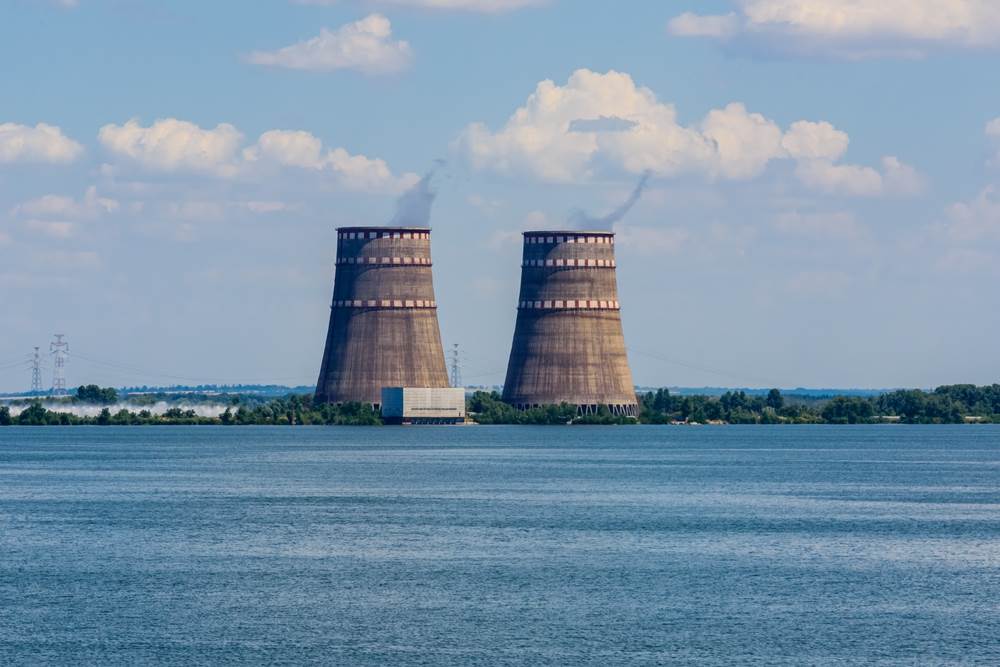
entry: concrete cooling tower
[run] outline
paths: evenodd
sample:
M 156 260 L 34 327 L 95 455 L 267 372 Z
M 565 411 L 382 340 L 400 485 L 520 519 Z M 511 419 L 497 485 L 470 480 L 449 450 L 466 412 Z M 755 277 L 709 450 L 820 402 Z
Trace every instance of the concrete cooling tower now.
M 327 340 L 316 392 L 317 402 L 338 403 L 355 401 L 380 406 L 382 387 L 445 388 L 449 385 L 437 316 L 432 277 L 429 229 L 412 227 L 349 227 L 338 229 L 338 243 L 334 292 Z
M 517 319 L 503 394 L 504 400 L 520 409 L 563 403 L 576 405 L 580 414 L 593 414 L 604 404 L 616 415 L 637 416 L 637 400 L 625 348 L 617 291 L 613 232 L 534 231 L 524 233 L 522 273 Z

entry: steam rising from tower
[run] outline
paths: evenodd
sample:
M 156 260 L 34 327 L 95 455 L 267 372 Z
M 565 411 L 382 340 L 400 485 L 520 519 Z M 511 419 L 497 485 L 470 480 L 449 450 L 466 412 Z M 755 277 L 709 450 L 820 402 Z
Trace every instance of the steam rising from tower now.
M 326 345 L 316 392 L 316 401 L 331 403 L 358 402 L 380 405 L 382 387 L 445 388 L 449 386 L 438 322 L 432 278 L 429 223 L 431 210 L 436 194 L 431 183 L 437 168 L 445 164 L 439 159 L 433 168 L 397 200 L 396 212 L 388 227 L 339 227 L 334 295 Z
M 569 218 L 572 229 L 610 229 L 628 213 L 641 199 L 652 173 L 647 170 L 643 174 L 630 195 L 620 206 L 610 213 L 602 217 L 593 217 L 581 210 L 574 211 Z

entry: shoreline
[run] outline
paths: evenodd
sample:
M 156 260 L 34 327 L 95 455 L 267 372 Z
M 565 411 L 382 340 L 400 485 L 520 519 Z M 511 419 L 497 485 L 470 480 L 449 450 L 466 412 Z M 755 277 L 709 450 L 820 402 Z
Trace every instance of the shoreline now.
M 988 386 L 958 385 L 941 386 L 932 391 L 898 390 L 875 396 L 840 396 L 821 398 L 792 394 L 784 395 L 777 389 L 752 396 L 741 390 L 730 390 L 719 396 L 673 394 L 665 388 L 637 395 L 637 416 L 616 415 L 608 405 L 588 406 L 586 412 L 571 404 L 547 405 L 520 410 L 504 401 L 498 392 L 477 391 L 466 395 L 466 422 L 478 425 L 632 425 L 647 424 L 697 427 L 706 426 L 749 425 L 958 424 L 971 425 L 1000 423 L 1000 383 Z M 378 426 L 384 423 L 377 406 L 367 403 L 318 404 L 310 392 L 270 398 L 238 393 L 214 396 L 164 393 L 119 396 L 117 390 L 89 385 L 78 388 L 74 396 L 27 399 L 0 403 L 0 430 L 5 426 L 113 426 L 350 425 Z

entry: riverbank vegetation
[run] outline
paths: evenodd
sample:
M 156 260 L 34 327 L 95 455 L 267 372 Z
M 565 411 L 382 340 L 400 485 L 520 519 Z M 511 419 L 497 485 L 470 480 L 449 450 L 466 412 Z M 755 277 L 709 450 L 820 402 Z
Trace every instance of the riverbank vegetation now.
M 117 405 L 93 410 L 94 414 L 80 413 L 81 405 L 79 393 L 74 397 L 48 403 L 48 408 L 37 400 L 31 401 L 16 414 L 7 406 L 0 407 L 0 425 L 122 425 L 378 425 L 382 423 L 379 415 L 367 404 L 353 403 L 314 406 L 311 395 L 292 395 L 282 398 L 266 400 L 255 397 L 228 396 L 225 404 L 192 404 L 188 395 L 174 406 L 158 412 L 142 406 L 150 403 L 133 404 L 130 396 L 128 407 Z M 94 406 L 106 405 L 103 401 L 88 404 Z
M 621 424 L 636 423 L 633 418 L 614 416 L 606 406 L 602 406 L 598 414 L 592 415 L 577 416 L 576 406 L 566 404 L 540 407 L 521 411 L 502 401 L 499 393 L 495 391 L 491 392 L 477 391 L 467 399 L 467 413 L 476 423 L 483 424 L 553 425 L 578 424 Z
M 743 392 L 728 392 L 719 397 L 671 395 L 667 389 L 650 392 L 640 397 L 641 421 L 649 423 L 806 424 L 850 424 L 883 423 L 934 424 L 980 423 L 1000 423 L 1000 384 L 988 386 L 961 385 L 943 386 L 929 392 L 918 390 L 898 390 L 872 397 L 842 396 L 821 399 L 793 395 L 785 396 L 775 388 L 764 396 L 750 396 Z
M 785 396 L 777 388 L 764 395 L 749 395 L 742 391 L 731 391 L 718 396 L 681 396 L 664 389 L 640 394 L 640 418 L 616 417 L 605 407 L 596 415 L 578 416 L 573 405 L 549 406 L 520 411 L 503 402 L 498 392 L 477 391 L 467 399 L 469 418 L 479 424 L 555 425 L 564 424 L 854 424 L 891 423 L 923 424 L 1000 423 L 1000 385 L 989 386 L 957 385 L 939 387 L 933 391 L 899 390 L 871 397 L 847 396 L 820 398 L 791 394 Z M 380 415 L 368 404 L 314 405 L 311 394 L 293 394 L 279 398 L 239 395 L 203 397 L 175 396 L 163 394 L 119 397 L 115 390 L 92 385 L 80 387 L 73 396 L 47 400 L 27 399 L 0 408 L 0 426 L 90 425 L 381 425 Z

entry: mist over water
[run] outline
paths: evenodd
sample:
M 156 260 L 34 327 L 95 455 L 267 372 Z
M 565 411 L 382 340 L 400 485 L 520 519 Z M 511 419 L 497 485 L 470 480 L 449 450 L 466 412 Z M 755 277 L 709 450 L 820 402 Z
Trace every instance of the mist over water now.
M 120 402 L 110 405 L 90 405 L 72 404 L 50 401 L 42 401 L 41 406 L 52 412 L 71 414 L 78 417 L 97 417 L 104 409 L 108 409 L 113 414 L 123 409 L 136 413 L 146 410 L 155 415 L 163 415 L 169 408 L 179 408 L 183 410 L 193 410 L 197 416 L 214 418 L 219 416 L 232 406 L 210 403 L 187 403 L 183 402 L 169 403 L 162 401 L 151 404 L 140 404 L 129 402 Z M 13 416 L 17 416 L 30 405 L 10 405 L 10 411 Z
M 641 198 L 653 172 L 645 171 L 639 181 L 627 199 L 611 213 L 601 217 L 593 217 L 581 209 L 577 209 L 572 212 L 569 219 L 569 223 L 572 229 L 579 230 L 602 230 L 611 229 L 615 223 L 623 219 Z

